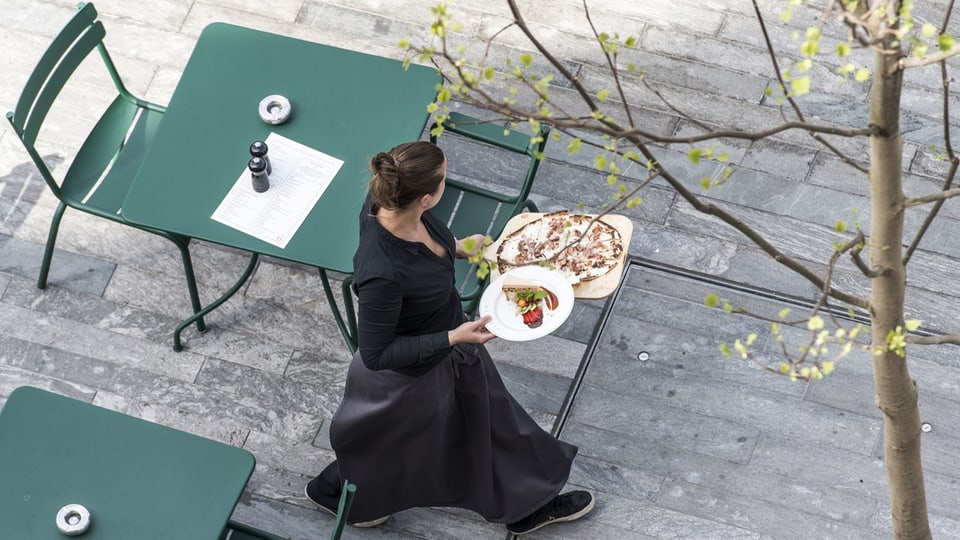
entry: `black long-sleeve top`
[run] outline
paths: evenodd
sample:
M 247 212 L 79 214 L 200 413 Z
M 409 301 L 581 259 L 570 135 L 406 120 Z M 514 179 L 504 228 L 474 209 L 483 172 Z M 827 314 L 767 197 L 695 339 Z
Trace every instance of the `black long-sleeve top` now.
M 361 359 L 368 368 L 374 370 L 390 369 L 409 375 L 425 373 L 451 353 L 447 333 L 465 320 L 455 285 L 454 262 L 456 241 L 449 229 L 428 211 L 421 218 L 429 234 L 446 249 L 446 254 L 440 258 L 423 243 L 406 241 L 395 236 L 380 225 L 374 216 L 372 199 L 368 196 L 360 215 L 359 245 L 354 257 L 354 291 L 358 297 L 358 342 Z

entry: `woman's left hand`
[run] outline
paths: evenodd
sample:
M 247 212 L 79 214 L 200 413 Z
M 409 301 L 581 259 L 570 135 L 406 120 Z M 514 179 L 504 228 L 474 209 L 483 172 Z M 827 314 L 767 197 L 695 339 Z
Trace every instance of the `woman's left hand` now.
M 488 342 L 496 336 L 488 330 L 485 326 L 492 319 L 489 315 L 475 321 L 468 321 L 463 323 L 456 328 L 448 332 L 448 342 L 451 347 L 461 343 L 465 343 L 482 344 Z
M 480 252 L 488 245 L 486 236 L 482 234 L 475 234 L 456 241 L 456 256 L 460 258 L 468 258 Z

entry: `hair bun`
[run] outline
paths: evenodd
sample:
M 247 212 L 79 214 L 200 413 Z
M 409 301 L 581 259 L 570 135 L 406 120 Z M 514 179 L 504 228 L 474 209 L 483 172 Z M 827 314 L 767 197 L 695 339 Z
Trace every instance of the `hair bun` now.
M 382 174 L 383 173 L 394 173 L 397 169 L 398 165 L 395 159 L 391 154 L 384 152 L 380 152 L 375 155 L 371 161 L 372 168 L 374 173 Z

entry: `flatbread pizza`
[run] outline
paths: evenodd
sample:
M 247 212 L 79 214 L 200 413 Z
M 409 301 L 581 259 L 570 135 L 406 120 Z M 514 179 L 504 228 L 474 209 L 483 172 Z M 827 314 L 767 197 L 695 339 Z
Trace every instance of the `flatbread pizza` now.
M 581 214 L 572 214 L 566 210 L 543 215 L 540 219 L 530 222 L 503 238 L 497 250 L 497 265 L 501 273 L 520 266 L 540 264 L 560 270 L 572 284 L 596 279 L 608 273 L 618 264 L 624 249 L 621 235 L 618 230 L 602 220 Z

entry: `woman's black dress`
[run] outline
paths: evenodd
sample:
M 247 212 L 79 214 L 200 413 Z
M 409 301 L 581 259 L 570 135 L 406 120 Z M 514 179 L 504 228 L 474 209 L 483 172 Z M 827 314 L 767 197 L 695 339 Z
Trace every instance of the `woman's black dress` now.
M 556 496 L 566 482 L 577 449 L 542 430 L 508 392 L 483 345 L 448 346 L 447 332 L 465 321 L 454 283 L 455 240 L 449 230 L 427 211 L 422 219 L 432 237 L 447 249 L 442 258 L 421 243 L 411 243 L 393 236 L 374 219 L 369 197 L 360 216 L 360 244 L 354 259 L 354 285 L 359 301 L 358 326 L 360 347 L 349 368 L 343 400 L 331 423 L 330 440 L 336 453 L 341 477 L 357 485 L 358 490 L 349 517 L 351 522 L 373 520 L 411 507 L 453 506 L 474 510 L 490 522 L 511 523 L 524 517 Z

